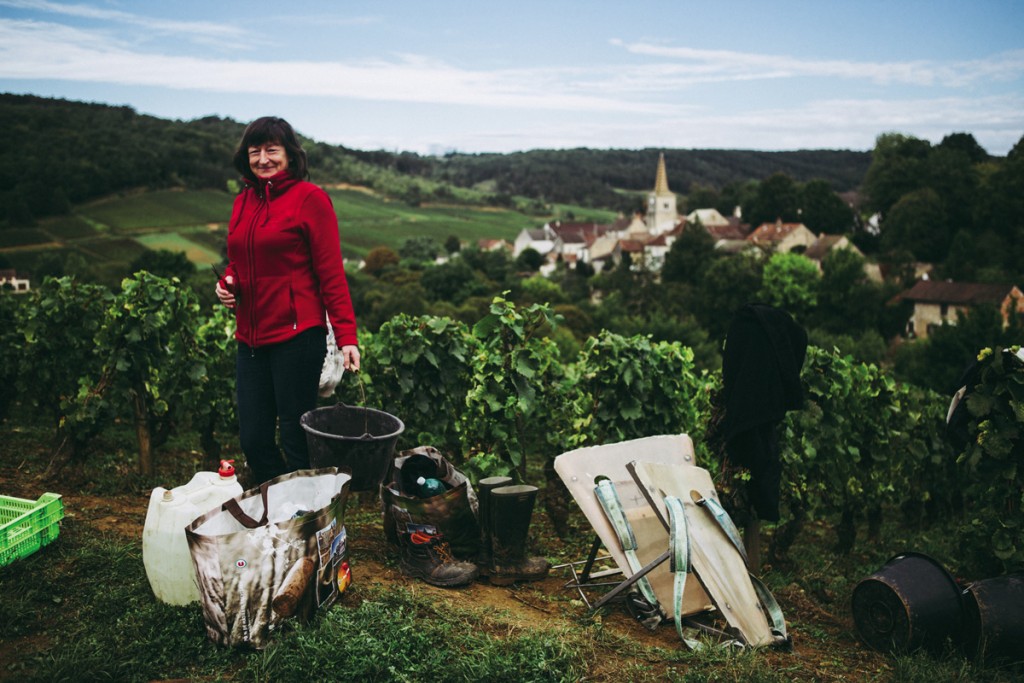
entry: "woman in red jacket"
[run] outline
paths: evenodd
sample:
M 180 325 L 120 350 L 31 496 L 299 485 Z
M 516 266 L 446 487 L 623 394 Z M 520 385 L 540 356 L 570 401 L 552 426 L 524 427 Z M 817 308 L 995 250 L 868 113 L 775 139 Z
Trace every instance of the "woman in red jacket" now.
M 360 359 L 357 343 L 356 323 L 342 259 L 337 218 L 328 194 L 308 180 L 307 158 L 291 126 L 282 118 L 264 117 L 249 123 L 234 155 L 234 167 L 243 175 L 245 187 L 235 200 L 227 237 L 228 265 L 215 290 L 220 302 L 236 310 L 238 350 L 236 364 L 238 411 L 241 447 L 258 484 L 286 472 L 310 467 L 305 434 L 298 421 L 304 413 L 316 407 L 320 374 L 326 352 L 326 316 L 330 319 L 346 370 L 358 371 Z M 279 424 L 280 450 L 275 436 Z

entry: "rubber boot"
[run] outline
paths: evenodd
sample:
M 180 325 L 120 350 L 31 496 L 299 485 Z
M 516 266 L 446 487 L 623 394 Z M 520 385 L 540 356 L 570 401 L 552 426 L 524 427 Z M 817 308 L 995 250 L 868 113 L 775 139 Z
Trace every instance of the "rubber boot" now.
M 478 575 L 478 569 L 473 563 L 458 561 L 452 556 L 448 543 L 444 541 L 442 535 L 432 530 L 417 530 L 401 534 L 400 540 L 401 550 L 400 568 L 404 574 L 420 579 L 432 585 L 442 587 L 455 587 L 470 584 Z
M 482 479 L 477 483 L 478 511 L 478 522 L 480 530 L 480 547 L 477 562 L 481 576 L 487 576 L 490 572 L 490 566 L 492 559 L 491 525 L 489 516 L 490 504 L 490 494 L 493 489 L 510 485 L 513 481 L 511 477 L 505 476 L 496 476 Z
M 539 488 L 529 485 L 511 485 L 491 490 L 489 496 L 489 511 L 492 555 L 488 576 L 490 583 L 497 585 L 507 585 L 517 581 L 528 581 L 541 579 L 547 576 L 550 564 L 544 557 L 526 557 L 526 544 L 534 505 Z

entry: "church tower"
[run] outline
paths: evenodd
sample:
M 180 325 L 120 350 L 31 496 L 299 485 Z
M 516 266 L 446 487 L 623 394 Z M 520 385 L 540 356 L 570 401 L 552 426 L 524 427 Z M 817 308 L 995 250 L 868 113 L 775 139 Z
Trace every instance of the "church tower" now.
M 676 225 L 679 219 L 676 203 L 676 195 L 669 190 L 663 152 L 659 157 L 654 190 L 648 194 L 648 199 L 646 217 L 646 224 L 651 234 L 656 235 L 669 231 Z

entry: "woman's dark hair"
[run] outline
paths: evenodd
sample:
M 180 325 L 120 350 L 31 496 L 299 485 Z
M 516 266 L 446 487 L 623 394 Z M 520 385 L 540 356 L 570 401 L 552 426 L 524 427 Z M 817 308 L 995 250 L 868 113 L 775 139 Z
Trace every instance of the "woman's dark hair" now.
M 294 177 L 300 179 L 308 179 L 309 175 L 307 157 L 291 125 L 282 118 L 268 116 L 256 119 L 247 126 L 237 147 L 233 159 L 234 167 L 246 178 L 255 182 L 257 178 L 250 168 L 248 149 L 253 146 L 257 146 L 267 143 L 276 143 L 282 145 L 285 149 L 288 160 L 288 171 Z

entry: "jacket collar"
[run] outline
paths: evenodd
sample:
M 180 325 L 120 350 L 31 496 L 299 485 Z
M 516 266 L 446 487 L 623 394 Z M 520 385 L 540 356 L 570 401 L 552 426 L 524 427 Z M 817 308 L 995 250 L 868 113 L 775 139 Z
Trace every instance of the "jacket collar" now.
M 286 169 L 268 178 L 258 178 L 254 180 L 245 177 L 245 183 L 247 187 L 253 189 L 261 197 L 269 197 L 271 193 L 276 195 L 281 193 L 299 181 L 290 174 Z

